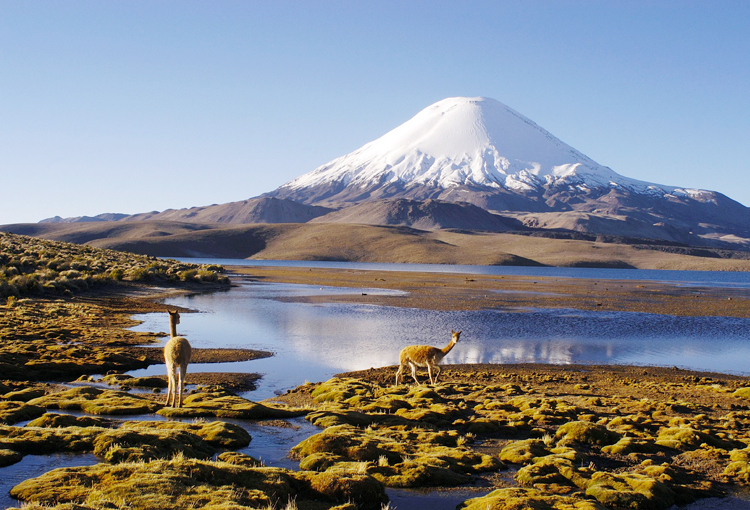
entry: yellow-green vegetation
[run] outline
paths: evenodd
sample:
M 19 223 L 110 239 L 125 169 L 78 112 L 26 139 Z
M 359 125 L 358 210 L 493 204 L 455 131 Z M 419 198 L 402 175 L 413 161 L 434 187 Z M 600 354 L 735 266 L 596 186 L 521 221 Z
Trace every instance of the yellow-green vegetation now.
M 48 294 L 68 294 L 84 291 L 97 284 L 123 281 L 140 282 L 176 282 L 183 281 L 228 283 L 228 279 L 222 274 L 223 270 L 220 266 L 202 266 L 157 258 L 69 243 L 52 241 L 0 232 L 0 298 Z
M 359 474 L 338 474 L 299 472 L 276 468 L 252 467 L 224 462 L 192 459 L 179 454 L 170 460 L 96 465 L 88 467 L 56 469 L 36 478 L 23 482 L 12 489 L 11 495 L 24 501 L 33 502 L 24 509 L 56 509 L 99 510 L 125 507 L 135 510 L 162 510 L 168 508 L 200 508 L 217 510 L 242 509 L 281 509 L 292 500 L 299 510 L 379 510 L 387 498 L 382 485 L 370 476 Z
M 518 468 L 514 477 L 520 488 L 502 489 L 466 502 L 462 508 L 514 509 L 518 508 L 663 510 L 674 504 L 684 504 L 702 497 L 723 495 L 730 484 L 750 484 L 750 410 L 737 390 L 746 383 L 740 378 L 715 379 L 669 372 L 661 380 L 648 377 L 637 378 L 550 369 L 551 373 L 503 373 L 501 366 L 489 377 L 484 374 L 457 376 L 447 369 L 446 382 L 433 386 L 392 386 L 392 373 L 370 371 L 362 378 L 334 378 L 307 391 L 317 406 L 306 418 L 325 430 L 298 444 L 292 451 L 303 470 L 326 473 L 365 473 L 392 487 L 450 486 L 464 484 L 477 477 L 492 480 L 487 474 L 511 464 Z
M 282 419 L 305 415 L 307 410 L 293 409 L 283 405 L 266 405 L 250 401 L 240 397 L 220 387 L 205 387 L 183 399 L 183 408 L 164 407 L 157 413 L 168 418 L 188 418 L 211 417 L 258 420 L 267 419 Z
M 162 377 L 151 376 L 145 377 L 135 377 L 124 374 L 109 374 L 102 378 L 101 381 L 109 385 L 118 386 L 122 389 L 137 388 L 156 388 L 161 389 L 169 387 L 166 379 Z
M 183 431 L 188 432 L 197 436 L 214 448 L 231 449 L 243 448 L 251 442 L 251 435 L 243 428 L 237 425 L 221 421 L 197 421 L 193 423 L 173 421 L 129 421 L 122 424 L 120 430 L 148 430 L 153 429 Z
M 12 401 L 0 401 L 0 423 L 7 424 L 13 424 L 18 422 L 37 418 L 45 413 L 45 408 L 38 406 L 26 404 L 22 402 Z
M 157 342 L 157 336 L 150 333 L 137 333 L 124 329 L 138 323 L 119 311 L 119 303 L 114 302 L 97 304 L 59 300 L 50 301 L 22 299 L 17 301 L 11 306 L 0 307 L 0 371 L 4 378 L 20 380 L 48 380 L 73 379 L 83 374 L 103 373 L 112 370 L 128 370 L 147 367 L 149 363 L 145 357 L 130 352 L 126 346 Z
M 535 489 L 504 488 L 496 490 L 483 497 L 469 499 L 457 507 L 460 510 L 518 510 L 522 509 L 545 510 L 608 510 L 596 501 L 586 500 L 556 495 L 551 495 Z
M 112 390 L 105 390 L 88 386 L 80 386 L 63 392 L 55 393 L 31 400 L 28 404 L 50 409 L 73 410 L 83 411 L 90 414 L 99 415 L 121 415 L 144 414 L 154 412 L 161 408 L 161 404 L 135 394 Z
M 97 425 L 86 425 L 84 420 L 76 420 L 73 425 L 63 425 L 52 420 L 37 420 L 24 427 L 0 426 L 0 449 L 17 454 L 17 457 L 7 456 L 19 460 L 21 455 L 34 454 L 47 454 L 57 452 L 92 452 L 100 459 L 111 463 L 168 459 L 179 453 L 192 458 L 209 458 L 221 450 L 247 447 L 251 440 L 250 434 L 240 426 L 219 421 L 194 423 L 172 422 L 151 422 L 137 421 L 125 422 L 115 429 L 112 423 L 104 423 L 105 427 Z
M 330 427 L 298 444 L 291 452 L 301 459 L 300 468 L 307 470 L 334 472 L 350 472 L 367 473 L 391 487 L 452 486 L 468 482 L 471 478 L 466 474 L 497 470 L 504 465 L 492 456 L 475 453 L 462 444 L 461 436 L 454 432 L 425 430 L 420 428 L 405 430 L 374 425 L 363 430 L 350 425 L 339 425 Z
M 88 416 L 77 416 L 69 414 L 62 414 L 45 412 L 43 415 L 27 423 L 27 427 L 45 427 L 49 428 L 72 427 L 92 427 L 113 428 L 117 426 L 117 422 L 111 419 Z

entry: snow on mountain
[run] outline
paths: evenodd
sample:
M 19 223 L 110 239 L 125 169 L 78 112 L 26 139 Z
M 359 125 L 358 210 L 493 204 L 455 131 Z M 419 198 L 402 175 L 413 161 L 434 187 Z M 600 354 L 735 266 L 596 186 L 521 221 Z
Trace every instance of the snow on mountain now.
M 417 184 L 449 188 L 464 185 L 472 185 L 521 192 L 562 183 L 570 183 L 587 188 L 621 188 L 644 194 L 690 194 L 686 190 L 639 181 L 622 176 L 603 166 L 561 141 L 529 119 L 494 99 L 455 97 L 442 100 L 424 109 L 411 119 L 379 138 L 359 148 L 285 184 L 278 190 L 289 192 L 333 183 L 350 187 L 365 187 L 390 183 Z

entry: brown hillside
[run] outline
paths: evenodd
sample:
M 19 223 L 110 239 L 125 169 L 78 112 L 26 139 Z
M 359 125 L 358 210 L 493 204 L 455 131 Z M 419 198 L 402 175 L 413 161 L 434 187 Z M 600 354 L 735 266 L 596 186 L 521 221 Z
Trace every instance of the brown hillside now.
M 262 224 L 233 226 L 168 222 L 98 222 L 73 224 L 23 224 L 0 227 L 2 231 L 163 257 L 189 257 L 248 258 L 274 260 L 320 260 L 488 265 L 543 265 L 573 267 L 611 267 L 653 269 L 734 270 L 750 270 L 750 261 L 669 253 L 637 246 L 581 240 L 543 238 L 503 233 L 483 233 L 443 230 L 431 232 L 404 227 L 389 227 L 347 224 Z

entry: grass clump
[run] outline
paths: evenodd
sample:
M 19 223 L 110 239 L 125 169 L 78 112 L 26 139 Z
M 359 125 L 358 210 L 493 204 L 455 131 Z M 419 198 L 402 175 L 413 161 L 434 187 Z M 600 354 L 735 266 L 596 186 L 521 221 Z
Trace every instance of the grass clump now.
M 469 499 L 458 506 L 456 510 L 510 510 L 523 509 L 546 510 L 609 510 L 597 502 L 577 497 L 549 494 L 535 489 L 513 488 L 497 489 L 483 497 Z
M 36 418 L 43 415 L 45 411 L 44 407 L 26 404 L 22 402 L 10 401 L 0 401 L 0 423 L 7 424 L 11 424 Z
M 211 417 L 260 420 L 265 419 L 280 419 L 296 417 L 306 414 L 308 410 L 292 409 L 279 406 L 259 404 L 243 398 L 221 388 L 206 388 L 203 392 L 193 393 L 183 400 L 183 407 L 179 408 L 165 407 L 159 410 L 158 414 L 168 418 L 188 418 Z
M 292 449 L 292 454 L 300 459 L 300 469 L 328 472 L 348 472 L 367 473 L 390 487 L 453 486 L 465 483 L 471 478 L 467 474 L 502 469 L 502 463 L 494 457 L 474 452 L 459 443 L 462 437 L 455 433 L 413 429 L 404 431 L 385 427 L 370 427 L 364 430 L 348 425 L 330 427 L 300 443 Z
M 77 410 L 96 415 L 126 415 L 152 413 L 161 408 L 162 405 L 151 400 L 121 391 L 107 390 L 86 386 L 82 386 L 65 391 L 44 396 L 30 401 L 29 404 L 49 409 Z
M 112 465 L 100 464 L 88 467 L 56 469 L 39 477 L 21 483 L 11 490 L 11 495 L 21 500 L 62 510 L 65 504 L 75 503 L 89 509 L 120 508 L 119 502 L 127 501 L 127 507 L 133 510 L 146 510 L 170 508 L 286 508 L 293 501 L 298 508 L 379 510 L 387 501 L 383 486 L 368 475 L 338 475 L 311 473 L 298 473 L 284 469 L 248 467 L 224 462 L 192 459 L 178 455 L 174 459 Z

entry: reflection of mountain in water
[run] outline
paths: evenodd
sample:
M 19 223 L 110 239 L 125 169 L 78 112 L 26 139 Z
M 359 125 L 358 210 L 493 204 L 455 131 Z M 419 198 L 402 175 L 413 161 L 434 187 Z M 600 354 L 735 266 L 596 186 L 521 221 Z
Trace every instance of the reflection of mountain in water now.
M 455 363 L 539 363 L 564 364 L 578 363 L 585 359 L 593 363 L 611 363 L 613 355 L 612 345 L 583 346 L 572 340 L 562 340 L 534 341 L 505 340 L 499 340 L 497 344 L 491 348 L 474 347 L 465 350 L 463 358 L 459 361 L 454 360 Z
M 743 372 L 747 370 L 744 361 L 750 357 L 750 320 L 719 317 L 679 317 L 620 312 L 590 312 L 571 310 L 553 310 L 446 312 L 361 305 L 334 304 L 312 305 L 284 301 L 284 296 L 306 292 L 329 292 L 329 289 L 297 289 L 281 286 L 247 284 L 228 293 L 169 299 L 171 303 L 212 312 L 203 314 L 185 314 L 185 332 L 198 347 L 246 347 L 273 350 L 277 355 L 271 360 L 250 363 L 245 370 L 270 372 L 288 387 L 344 371 L 397 364 L 399 350 L 407 345 L 426 344 L 442 347 L 449 342 L 451 329 L 463 330 L 461 341 L 445 359 L 444 364 L 469 363 L 618 363 L 672 365 L 708 370 Z

